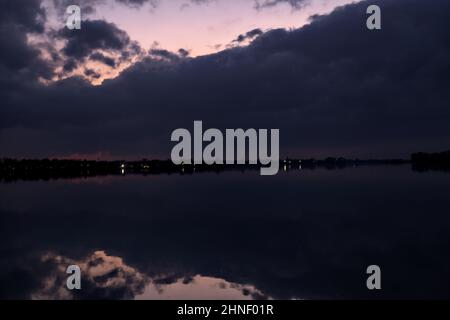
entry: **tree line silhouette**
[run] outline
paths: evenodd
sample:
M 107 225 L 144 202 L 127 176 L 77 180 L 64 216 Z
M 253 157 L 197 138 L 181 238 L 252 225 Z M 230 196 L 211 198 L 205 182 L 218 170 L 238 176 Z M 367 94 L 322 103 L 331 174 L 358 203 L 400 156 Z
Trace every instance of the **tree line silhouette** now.
M 260 165 L 245 164 L 241 165 L 198 165 L 186 164 L 176 165 L 170 160 L 150 160 L 144 159 L 140 161 L 111 161 L 77 160 L 43 159 L 35 160 L 2 158 L 0 162 L 0 182 L 11 182 L 21 180 L 29 181 L 36 180 L 46 180 L 84 178 L 98 176 L 138 174 L 143 175 L 168 174 L 189 174 L 205 172 L 219 172 L 234 170 L 259 170 Z M 413 170 L 422 172 L 431 170 L 450 171 L 450 151 L 436 153 L 427 153 L 421 152 L 412 154 L 410 159 L 396 159 L 368 160 L 339 158 L 330 157 L 322 160 L 310 159 L 293 159 L 287 158 L 280 161 L 280 171 L 323 168 L 329 170 L 368 165 L 394 165 L 411 164 Z
M 205 172 L 214 172 L 255 170 L 259 170 L 260 165 L 243 164 L 241 165 L 198 165 L 186 164 L 176 165 L 169 160 L 115 161 L 73 160 L 45 159 L 36 160 L 24 159 L 16 159 L 4 158 L 0 160 L 0 181 L 5 182 L 12 182 L 20 180 L 28 181 L 85 178 L 97 176 L 122 175 L 137 174 L 144 175 L 167 174 L 191 174 Z M 304 169 L 311 169 L 322 168 L 330 170 L 366 165 L 397 165 L 409 163 L 411 161 L 400 159 L 372 160 L 348 159 L 330 157 L 322 160 L 310 159 L 288 159 L 280 160 L 280 170 L 284 171 Z

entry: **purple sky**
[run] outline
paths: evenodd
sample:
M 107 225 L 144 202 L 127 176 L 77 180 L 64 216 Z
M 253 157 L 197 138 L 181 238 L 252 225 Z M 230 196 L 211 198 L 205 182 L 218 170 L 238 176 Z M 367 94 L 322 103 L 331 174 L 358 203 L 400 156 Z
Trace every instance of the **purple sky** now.
M 257 10 L 253 0 L 218 0 L 199 5 L 192 4 L 186 5 L 186 0 L 161 1 L 157 8 L 153 9 L 147 5 L 138 10 L 110 4 L 98 7 L 97 12 L 94 16 L 98 18 L 104 18 L 115 23 L 122 29 L 127 31 L 131 38 L 140 42 L 143 47 L 148 48 L 156 41 L 161 47 L 175 52 L 180 48 L 188 49 L 193 56 L 202 55 L 218 51 L 217 45 L 221 45 L 219 50 L 231 42 L 239 35 L 255 28 L 265 29 L 282 28 L 297 28 L 305 24 L 309 16 L 320 13 L 327 13 L 337 6 L 352 2 L 348 0 L 313 0 L 310 5 L 306 5 L 300 9 L 293 9 L 289 4 L 283 3 L 275 6 Z
M 66 17 L 63 12 L 67 6 L 77 2 L 80 6 L 82 11 L 82 19 L 97 20 L 103 20 L 114 24 L 129 35 L 130 39 L 137 42 L 143 49 L 148 50 L 154 48 L 163 49 L 175 52 L 182 48 L 188 51 L 191 57 L 206 55 L 224 50 L 238 44 L 234 41 L 238 36 L 255 29 L 266 31 L 279 28 L 293 29 L 298 28 L 308 23 L 308 18 L 314 15 L 330 13 L 335 7 L 359 1 L 343 0 L 204 0 L 142 0 L 143 4 L 138 6 L 122 5 L 116 1 L 108 0 L 79 0 L 75 2 L 67 0 L 43 0 L 47 15 L 46 31 L 43 35 L 51 37 L 52 30 L 58 30 L 65 25 Z M 83 75 L 84 69 L 90 68 L 102 76 L 96 79 L 88 79 L 97 86 L 107 79 L 115 78 L 131 64 L 126 63 L 110 68 L 101 63 L 87 61 L 72 72 L 65 72 L 64 78 L 73 75 Z M 31 41 L 42 42 L 42 36 L 29 35 Z M 141 0 L 117 0 L 119 1 L 141 2 Z M 240 45 L 247 45 L 250 41 L 243 41 Z M 61 48 L 62 44 L 55 43 L 55 47 Z
M 257 7 L 258 2 L 254 0 L 209 0 L 203 1 L 173 0 L 158 0 L 157 6 L 151 5 L 151 1 L 138 8 L 120 5 L 112 1 L 104 0 L 85 0 L 79 1 L 84 19 L 101 19 L 114 23 L 129 34 L 131 39 L 138 41 L 143 47 L 148 49 L 158 43 L 160 47 L 173 51 L 183 48 L 190 50 L 192 56 L 203 55 L 219 51 L 229 44 L 239 35 L 253 29 L 258 28 L 265 30 L 277 28 L 297 28 L 308 22 L 308 18 L 315 14 L 323 14 L 328 13 L 338 6 L 359 1 L 343 0 L 308 0 L 301 7 L 297 8 L 288 3 L 283 1 L 278 4 L 261 8 Z M 49 20 L 49 27 L 59 28 L 64 22 L 64 18 L 56 14 L 53 0 L 45 0 Z M 86 7 L 94 3 L 95 12 L 87 13 Z M 55 0 L 62 2 L 72 2 L 64 0 Z M 62 10 L 62 5 L 58 10 Z

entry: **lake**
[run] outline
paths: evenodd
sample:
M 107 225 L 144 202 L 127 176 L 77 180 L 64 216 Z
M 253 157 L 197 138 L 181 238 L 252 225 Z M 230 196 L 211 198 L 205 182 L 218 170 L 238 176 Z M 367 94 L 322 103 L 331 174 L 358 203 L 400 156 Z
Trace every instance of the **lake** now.
M 4 299 L 291 299 L 347 299 L 450 298 L 450 172 L 414 172 L 409 165 L 385 166 L 381 165 L 329 170 L 323 168 L 302 170 L 295 168 L 271 177 L 260 176 L 258 171 L 232 171 L 186 175 L 132 175 L 97 177 L 82 179 L 4 183 L 0 184 L 0 297 Z M 66 267 L 73 264 L 80 266 L 82 273 L 82 289 L 77 291 L 66 290 Z M 366 288 L 366 268 L 370 265 L 380 265 L 382 289 L 371 291 Z

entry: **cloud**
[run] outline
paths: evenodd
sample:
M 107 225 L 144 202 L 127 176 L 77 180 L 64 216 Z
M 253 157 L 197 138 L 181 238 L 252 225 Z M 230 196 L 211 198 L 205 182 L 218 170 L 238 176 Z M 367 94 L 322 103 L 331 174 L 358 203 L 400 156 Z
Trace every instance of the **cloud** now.
M 87 57 L 93 50 L 102 50 L 123 51 L 130 42 L 130 39 L 126 32 L 118 28 L 115 24 L 107 22 L 103 20 L 87 20 L 83 22 L 83 28 L 77 32 L 73 32 L 67 28 L 64 28 L 59 31 L 58 36 L 63 39 L 68 40 L 62 51 L 66 56 L 73 57 L 78 59 Z
M 39 34 L 44 31 L 44 27 L 46 20 L 46 12 L 40 5 L 40 1 L 34 0 L 26 1 L 20 0 L 11 5 L 10 1 L 6 0 L 0 0 L 0 5 L 2 9 L 0 12 L 0 67 L 12 71 L 17 71 L 26 69 L 35 75 L 39 72 L 39 63 L 45 68 L 43 61 L 40 59 L 38 50 L 28 45 L 27 33 L 34 33 Z
M 182 57 L 186 57 L 190 55 L 190 54 L 189 50 L 183 49 L 185 48 L 181 48 L 178 50 L 178 54 Z
M 116 66 L 116 60 L 115 62 L 114 58 L 108 57 L 99 52 L 94 52 L 96 53 L 91 54 L 89 58 L 92 60 L 101 62 L 106 65 L 113 68 Z
M 127 33 L 123 30 L 119 29 L 115 24 L 107 22 L 103 20 L 85 20 L 83 23 L 83 28 L 77 32 L 73 32 L 66 28 L 62 28 L 54 34 L 54 40 L 62 41 L 63 46 L 59 54 L 59 59 L 64 61 L 63 73 L 59 76 L 67 77 L 71 72 L 91 61 L 99 62 L 112 69 L 115 69 L 123 63 L 130 63 L 141 55 L 143 51 L 138 43 L 131 40 Z
M 78 64 L 76 60 L 72 58 L 67 60 L 66 61 L 63 66 L 63 70 L 66 72 L 71 72 L 75 70 L 77 68 Z
M 79 0 L 75 3 L 80 6 L 83 16 L 88 16 L 96 12 L 96 8 L 101 5 L 106 5 L 109 1 L 107 0 Z M 144 5 L 148 5 L 152 8 L 157 8 L 161 0 L 115 0 L 115 3 L 134 9 L 138 9 L 143 7 Z M 67 7 L 74 4 L 74 0 L 53 0 L 53 4 L 57 11 L 59 15 L 65 15 Z
M 450 144 L 448 79 L 444 73 L 450 66 L 448 21 L 444 13 L 450 4 L 442 0 L 426 4 L 422 1 L 375 1 L 384 9 L 383 30 L 372 32 L 365 25 L 367 3 L 363 2 L 338 8 L 331 14 L 317 17 L 308 25 L 296 30 L 270 30 L 253 40 L 250 45 L 228 49 L 215 54 L 195 58 L 181 59 L 181 54 L 154 47 L 143 60 L 130 67 L 114 80 L 109 80 L 96 89 L 75 77 L 46 87 L 28 87 L 20 91 L 20 97 L 9 92 L 1 111 L 0 124 L 5 155 L 42 156 L 56 154 L 93 153 L 101 149 L 119 157 L 128 156 L 168 157 L 171 148 L 170 133 L 176 128 L 189 127 L 194 120 L 203 120 L 206 126 L 222 128 L 279 128 L 281 133 L 281 151 L 282 155 L 307 156 L 335 155 L 368 157 L 397 156 L 405 157 L 416 150 L 445 149 Z M 130 39 L 114 25 L 106 22 L 92 21 L 92 34 L 66 35 L 68 43 L 63 50 L 68 56 L 77 58 L 89 56 L 98 49 L 126 53 Z
M 257 28 L 255 29 L 254 29 L 238 36 L 233 42 L 241 43 L 247 40 L 252 40 L 257 37 L 264 33 L 263 32 L 261 29 Z
M 286 4 L 290 6 L 294 9 L 297 10 L 302 8 L 310 3 L 310 0 L 255 0 L 255 8 L 258 10 L 269 8 L 276 6 L 280 4 Z
M 41 264 L 47 265 L 47 274 L 41 275 L 40 279 L 41 283 L 37 289 L 30 293 L 32 300 L 59 300 L 76 299 L 81 297 L 84 299 L 133 299 L 137 294 L 142 294 L 146 285 L 151 281 L 148 277 L 135 269 L 125 264 L 121 258 L 107 255 L 104 251 L 97 251 L 85 259 L 78 261 L 62 256 L 49 253 L 41 258 Z M 65 288 L 64 284 L 67 278 L 66 268 L 70 265 L 76 265 L 80 267 L 82 276 L 82 293 L 76 291 L 70 291 Z
M 53 0 L 53 5 L 59 15 L 62 16 L 66 15 L 66 11 L 69 6 L 76 4 L 76 5 L 80 6 L 82 13 L 82 17 L 90 15 L 96 12 L 96 7 L 100 5 L 104 4 L 107 2 L 104 0 L 80 0 L 76 1 L 76 3 L 72 0 Z
M 94 79 L 98 79 L 101 78 L 101 74 L 92 69 L 87 69 L 89 68 L 85 69 L 84 74 L 86 77 Z M 73 157 L 76 158 L 80 158 L 78 157 Z
M 0 20 L 2 24 L 6 24 L 11 23 L 17 25 L 19 25 L 27 31 L 30 32 L 35 32 L 42 33 L 44 30 L 44 26 L 46 19 L 46 14 L 45 10 L 41 5 L 41 1 L 35 0 L 18 0 L 14 2 L 14 5 L 12 5 L 10 0 L 0 0 L 0 4 L 2 9 L 0 12 Z
M 0 44 L 0 98 L 1 104 L 8 104 L 13 94 L 20 94 L 21 88 L 32 85 L 41 79 L 51 79 L 53 75 L 53 68 L 50 62 L 42 58 L 39 48 L 29 45 L 29 35 L 38 36 L 43 35 L 46 18 L 46 14 L 44 9 L 40 6 L 40 1 L 34 0 L 27 1 L 21 0 L 13 2 L 5 0 L 0 0 Z
M 185 49 L 182 48 L 178 50 L 179 51 L 175 53 L 165 49 L 156 48 L 156 47 L 149 50 L 149 56 L 155 59 L 161 59 L 173 62 L 178 62 L 180 59 L 185 58 L 189 56 L 189 51 Z

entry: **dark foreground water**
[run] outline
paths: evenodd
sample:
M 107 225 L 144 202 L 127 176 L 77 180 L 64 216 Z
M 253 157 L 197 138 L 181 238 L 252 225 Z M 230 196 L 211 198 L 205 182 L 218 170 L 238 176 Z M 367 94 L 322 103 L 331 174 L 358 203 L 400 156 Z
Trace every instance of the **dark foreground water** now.
M 245 299 L 280 298 L 284 299 L 399 298 L 450 298 L 450 173 L 436 172 L 417 173 L 406 165 L 349 168 L 342 170 L 295 170 L 272 177 L 260 177 L 258 171 L 242 172 L 206 173 L 190 175 L 124 176 L 42 182 L 20 182 L 0 185 L 0 298 L 48 299 L 52 298 L 171 299 Z M 70 293 L 66 288 L 66 266 L 78 264 L 82 271 L 82 290 Z M 366 267 L 373 264 L 380 265 L 382 273 L 382 291 L 366 290 Z

